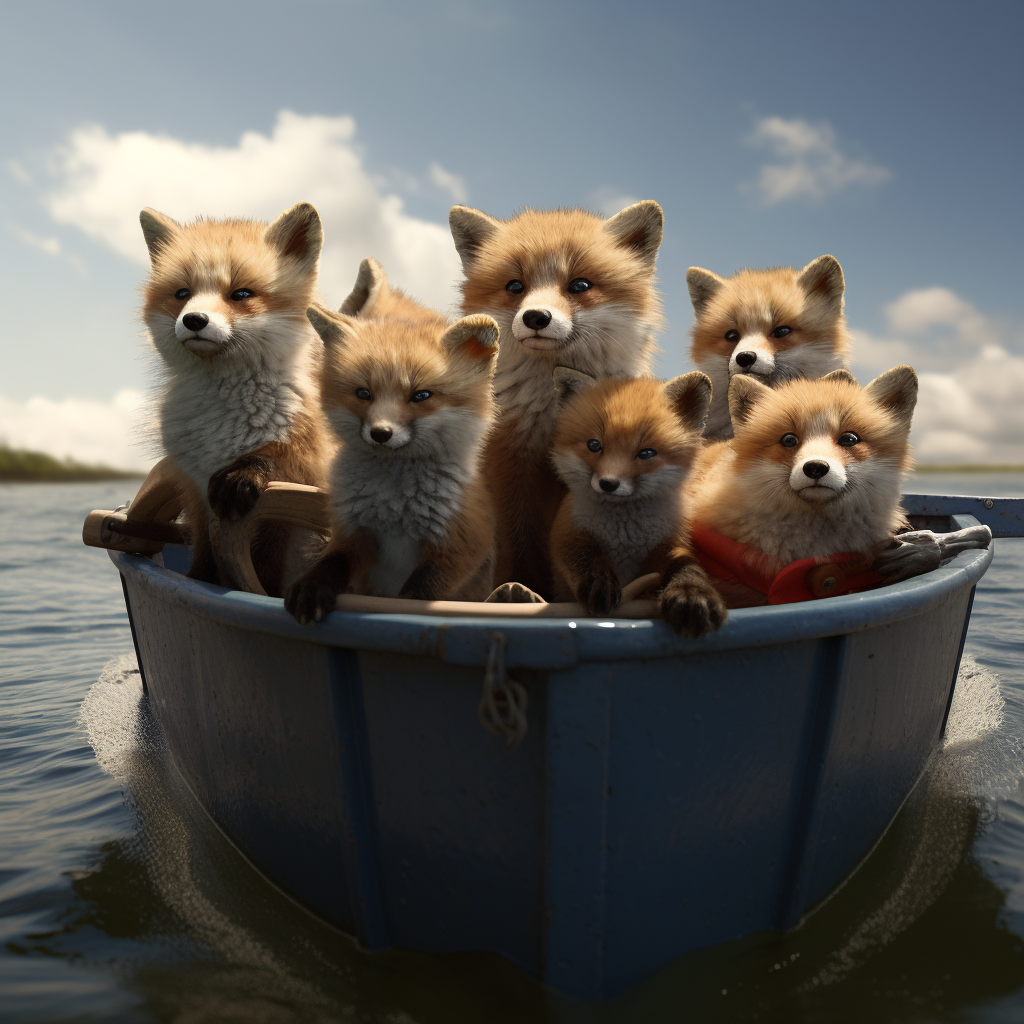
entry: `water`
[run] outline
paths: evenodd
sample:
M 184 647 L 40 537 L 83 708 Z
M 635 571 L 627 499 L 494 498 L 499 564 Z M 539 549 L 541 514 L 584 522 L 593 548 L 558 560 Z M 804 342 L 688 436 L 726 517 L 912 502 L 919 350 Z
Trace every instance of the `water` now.
M 129 489 L 122 484 L 0 485 L 0 1022 L 368 1021 L 389 1024 L 534 1021 L 657 1022 L 1018 1022 L 1024 1019 L 1024 669 L 1020 599 L 1024 586 L 1024 540 L 998 541 L 993 566 L 979 588 L 947 744 L 878 848 L 854 876 L 794 932 L 760 935 L 684 957 L 623 998 L 595 1009 L 551 995 L 493 955 L 433 956 L 397 951 L 374 955 L 312 918 L 269 885 L 214 828 L 169 766 L 158 727 L 145 707 L 117 576 L 103 553 L 80 545 L 81 520 L 92 507 L 115 507 Z M 1024 475 L 921 475 L 908 490 L 1024 495 Z

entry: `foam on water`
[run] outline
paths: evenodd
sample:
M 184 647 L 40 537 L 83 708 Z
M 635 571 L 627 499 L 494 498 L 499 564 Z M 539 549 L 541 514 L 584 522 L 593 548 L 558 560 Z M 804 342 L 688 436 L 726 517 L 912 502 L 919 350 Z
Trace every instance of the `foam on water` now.
M 107 664 L 83 701 L 79 716 L 101 767 L 122 783 L 125 801 L 138 817 L 139 825 L 131 842 L 130 857 L 143 866 L 151 889 L 178 920 L 185 934 L 222 960 L 232 975 L 231 992 L 232 1019 L 236 1020 L 240 975 L 246 979 L 242 988 L 250 997 L 248 1011 L 237 1019 L 261 1020 L 269 1005 L 283 998 L 313 1014 L 310 1020 L 332 1019 L 314 1012 L 323 1001 L 316 989 L 290 971 L 268 946 L 235 920 L 231 892 L 209 893 L 224 884 L 206 855 L 210 838 L 216 846 L 225 842 L 199 807 L 172 765 L 161 729 L 150 710 L 134 653 L 119 657 Z M 217 985 L 203 984 L 203 1010 L 200 1019 L 217 1020 L 228 1005 L 210 1005 L 210 992 Z M 189 993 L 181 992 L 180 999 L 187 1005 Z M 227 911 L 217 903 L 227 903 Z

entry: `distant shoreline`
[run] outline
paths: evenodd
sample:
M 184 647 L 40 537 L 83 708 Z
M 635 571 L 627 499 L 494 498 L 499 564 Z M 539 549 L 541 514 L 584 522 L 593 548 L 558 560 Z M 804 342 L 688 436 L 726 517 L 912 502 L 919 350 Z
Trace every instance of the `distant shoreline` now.
M 146 474 L 140 471 L 121 470 L 101 465 L 90 465 L 79 463 L 71 459 L 61 460 L 43 453 L 11 448 L 0 444 L 0 483 L 101 482 L 143 478 Z

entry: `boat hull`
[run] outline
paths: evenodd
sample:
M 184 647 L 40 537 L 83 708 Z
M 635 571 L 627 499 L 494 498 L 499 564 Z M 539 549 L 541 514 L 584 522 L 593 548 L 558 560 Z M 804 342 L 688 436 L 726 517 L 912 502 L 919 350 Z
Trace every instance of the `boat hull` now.
M 991 551 L 968 551 L 940 570 L 882 590 L 806 604 L 735 611 L 722 631 L 697 641 L 677 637 L 660 621 L 460 619 L 334 613 L 319 625 L 299 627 L 276 600 L 195 583 L 145 557 L 116 552 L 146 690 L 181 775 L 218 825 L 261 871 L 309 909 L 376 950 L 397 946 L 430 951 L 495 950 L 560 991 L 588 999 L 612 997 L 686 951 L 768 928 L 787 929 L 845 878 L 876 843 L 919 778 L 943 733 L 977 581 L 991 560 Z M 496 629 L 507 637 L 509 670 L 529 691 L 528 734 L 514 751 L 480 726 L 477 713 L 489 640 Z

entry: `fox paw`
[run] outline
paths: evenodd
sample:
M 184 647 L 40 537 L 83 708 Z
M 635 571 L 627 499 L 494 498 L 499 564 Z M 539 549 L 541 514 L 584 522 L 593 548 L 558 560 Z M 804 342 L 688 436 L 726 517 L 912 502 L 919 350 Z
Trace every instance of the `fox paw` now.
M 661 596 L 661 616 L 678 634 L 696 638 L 721 628 L 728 616 L 726 605 L 718 591 L 709 585 L 686 583 L 667 586 Z
M 321 579 L 311 578 L 300 578 L 288 588 L 284 601 L 285 608 L 302 626 L 312 622 L 320 622 L 335 606 L 337 593 L 333 585 Z
M 208 486 L 208 499 L 213 512 L 222 519 L 234 520 L 241 519 L 251 511 L 264 488 L 271 478 L 272 464 L 268 459 L 258 455 L 246 455 L 211 476 Z
M 497 587 L 485 600 L 486 602 L 499 603 L 547 603 L 541 596 L 524 585 L 514 582 L 510 582 Z
M 584 604 L 592 615 L 606 615 L 621 603 L 621 588 L 617 578 L 612 571 L 594 573 L 581 579 L 576 589 L 577 598 Z

